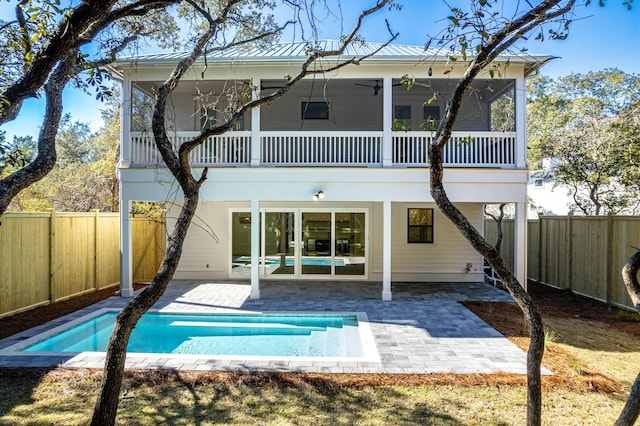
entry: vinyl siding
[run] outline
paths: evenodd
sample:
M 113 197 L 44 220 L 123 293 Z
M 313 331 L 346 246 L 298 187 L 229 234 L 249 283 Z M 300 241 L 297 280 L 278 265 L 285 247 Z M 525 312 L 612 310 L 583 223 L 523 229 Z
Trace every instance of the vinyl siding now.
M 434 203 L 392 203 L 392 281 L 483 281 L 483 260 L 459 233 L 453 224 L 439 212 Z M 434 244 L 407 244 L 407 210 L 409 208 L 434 208 Z M 381 280 L 382 275 L 382 209 L 381 204 L 371 221 L 374 225 L 371 237 L 376 248 L 371 278 Z M 482 204 L 468 204 L 457 205 L 470 220 L 475 227 L 482 227 Z M 470 273 L 464 272 L 468 262 L 472 264 Z

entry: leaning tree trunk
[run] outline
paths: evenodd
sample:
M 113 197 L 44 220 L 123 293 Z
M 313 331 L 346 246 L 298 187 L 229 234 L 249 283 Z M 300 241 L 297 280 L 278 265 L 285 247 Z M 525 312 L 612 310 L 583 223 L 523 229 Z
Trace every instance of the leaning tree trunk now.
M 169 237 L 165 257 L 161 266 L 150 285 L 143 291 L 137 294 L 123 309 L 117 317 L 113 332 L 110 340 L 105 363 L 105 375 L 93 415 L 91 424 L 95 426 L 110 425 L 115 424 L 126 357 L 126 348 L 130 335 L 141 316 L 159 299 L 166 289 L 176 270 L 181 256 L 183 245 L 188 229 L 197 207 L 199 187 L 197 183 L 189 193 L 185 193 L 184 203 L 182 207 L 173 232 Z
M 190 5 L 208 21 L 209 27 L 198 39 L 190 54 L 176 65 L 168 79 L 156 90 L 156 100 L 152 122 L 152 126 L 155 143 L 165 164 L 182 189 L 184 196 L 184 203 L 174 229 L 169 238 L 165 258 L 151 285 L 132 299 L 119 314 L 110 339 L 105 362 L 105 374 L 92 419 L 92 425 L 111 425 L 115 424 L 122 380 L 124 373 L 126 354 L 126 348 L 130 335 L 141 316 L 161 297 L 168 285 L 178 265 L 187 231 L 197 208 L 200 188 L 207 178 L 207 167 L 198 180 L 194 178 L 189 160 L 190 152 L 205 141 L 207 137 L 223 133 L 231 129 L 244 113 L 257 106 L 279 98 L 306 75 L 323 73 L 340 68 L 348 64 L 354 64 L 372 55 L 371 53 L 357 60 L 353 59 L 343 61 L 331 68 L 311 71 L 309 67 L 317 60 L 327 56 L 341 56 L 356 36 L 364 18 L 385 7 L 392 0 L 378 0 L 377 4 L 361 13 L 351 33 L 341 40 L 341 46 L 338 50 L 312 52 L 301 68 L 300 72 L 274 93 L 246 103 L 225 123 L 213 129 L 201 132 L 199 136 L 180 145 L 177 155 L 167 134 L 165 122 L 167 101 L 171 92 L 175 89 L 183 76 L 203 53 L 207 44 L 224 25 L 232 10 L 241 0 L 228 0 L 221 8 L 218 18 L 213 19 L 210 12 L 193 1 L 189 1 Z M 263 38 L 273 34 L 267 32 L 258 37 Z M 257 40 L 255 38 L 246 39 L 245 44 Z M 233 42 L 229 46 L 239 43 Z
M 45 85 L 44 91 L 46 99 L 45 115 L 38 138 L 37 155 L 33 162 L 21 169 L 0 180 L 0 216 L 4 213 L 15 196 L 24 189 L 41 179 L 51 171 L 55 165 L 57 156 L 55 144 L 63 109 L 62 100 L 62 93 L 71 76 L 76 63 L 77 50 L 70 50 L 65 56 L 64 60 L 60 62 Z
M 637 312 L 640 312 L 640 284 L 638 281 L 638 272 L 640 268 L 640 250 L 637 250 L 629 259 L 623 268 L 622 273 L 623 280 L 628 293 Z M 630 426 L 634 425 L 640 413 L 640 373 L 635 380 L 624 408 L 614 426 Z
M 542 319 L 540 314 L 532 299 L 520 284 L 500 256 L 497 250 L 486 241 L 453 203 L 449 200 L 443 185 L 442 150 L 434 143 L 430 150 L 430 161 L 431 193 L 440 210 L 451 220 L 464 237 L 480 255 L 484 257 L 499 277 L 504 285 L 523 312 L 528 324 L 530 336 L 530 345 L 527 354 L 527 425 L 539 425 L 541 421 L 542 393 L 541 388 L 541 364 L 544 351 L 544 335 Z

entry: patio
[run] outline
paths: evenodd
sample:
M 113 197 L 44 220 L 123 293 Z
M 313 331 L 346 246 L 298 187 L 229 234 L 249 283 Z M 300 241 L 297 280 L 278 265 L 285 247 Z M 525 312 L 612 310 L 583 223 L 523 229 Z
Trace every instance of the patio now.
M 289 281 L 262 281 L 260 300 L 249 299 L 250 287 L 249 283 L 228 281 L 215 282 L 188 280 L 172 281 L 164 296 L 153 308 L 166 311 L 255 312 L 294 311 L 314 312 L 366 312 L 381 362 L 363 362 L 248 359 L 214 359 L 210 357 L 173 355 L 160 357 L 138 354 L 128 355 L 127 368 L 159 368 L 208 371 L 233 370 L 256 371 L 294 371 L 340 373 L 489 373 L 500 372 L 525 374 L 526 355 L 501 335 L 458 302 L 467 300 L 482 301 L 512 301 L 510 295 L 483 283 L 394 283 L 394 301 L 379 300 L 380 285 L 365 282 Z M 66 323 L 102 308 L 121 308 L 128 299 L 113 297 L 89 307 L 0 341 L 0 367 L 48 367 L 60 365 L 69 368 L 103 368 L 104 356 L 96 353 L 83 353 L 73 356 L 62 354 L 30 354 L 6 351 L 8 347 L 40 333 Z

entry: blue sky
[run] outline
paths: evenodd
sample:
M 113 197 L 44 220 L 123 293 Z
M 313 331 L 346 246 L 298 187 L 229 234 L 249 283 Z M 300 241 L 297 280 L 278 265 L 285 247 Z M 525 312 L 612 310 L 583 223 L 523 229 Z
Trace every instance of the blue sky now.
M 543 68 L 542 73 L 554 77 L 575 73 L 585 73 L 606 68 L 618 68 L 629 73 L 640 73 L 640 3 L 629 12 L 622 4 L 622 0 L 608 0 L 606 7 L 599 7 L 596 0 L 588 7 L 578 8 L 568 39 L 563 41 L 527 42 L 526 46 L 531 53 L 547 54 L 560 57 Z M 423 45 L 430 35 L 434 35 L 445 24 L 444 20 L 448 14 L 444 2 L 437 0 L 397 0 L 404 5 L 401 11 L 387 11 L 367 21 L 362 33 L 370 41 L 385 41 L 387 36 L 383 21 L 387 18 L 392 29 L 400 33 L 397 44 Z M 73 120 L 88 122 L 94 131 L 102 125 L 100 111 L 103 105 L 90 95 L 68 88 L 64 92 L 65 113 L 70 112 Z M 10 141 L 14 135 L 37 135 L 43 112 L 43 102 L 38 100 L 27 100 L 19 118 L 1 127 Z M 345 28 L 350 28 L 358 10 L 373 4 L 373 0 L 342 0 Z M 329 16 L 325 21 L 326 26 L 319 38 L 336 39 L 339 34 L 336 22 Z M 12 6 L 3 0 L 0 4 L 0 17 L 5 19 L 11 16 Z M 462 2 L 451 0 L 451 5 Z

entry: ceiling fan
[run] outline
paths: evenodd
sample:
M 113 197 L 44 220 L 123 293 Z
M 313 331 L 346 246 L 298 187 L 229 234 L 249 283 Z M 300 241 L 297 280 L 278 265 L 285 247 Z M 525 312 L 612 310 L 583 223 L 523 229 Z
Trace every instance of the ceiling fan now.
M 381 80 L 377 79 L 373 81 L 375 81 L 375 85 L 366 84 L 360 83 L 354 83 L 354 85 L 373 88 L 374 90 L 373 96 L 377 96 L 379 93 L 380 89 L 384 88 L 382 87 L 384 86 L 380 85 L 380 81 Z M 393 86 L 400 86 L 403 84 L 399 83 L 395 83 L 397 84 L 393 84 Z

